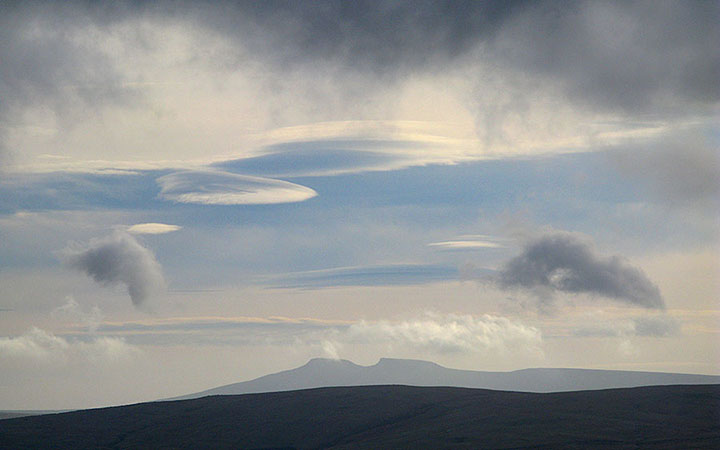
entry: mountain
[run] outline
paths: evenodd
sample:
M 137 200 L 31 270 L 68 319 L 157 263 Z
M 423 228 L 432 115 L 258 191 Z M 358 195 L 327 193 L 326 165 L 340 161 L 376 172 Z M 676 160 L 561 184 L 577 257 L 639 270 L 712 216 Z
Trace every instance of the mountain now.
M 0 448 L 255 448 L 335 448 L 375 449 L 380 448 L 603 448 L 720 449 L 720 385 L 699 386 L 656 386 L 637 388 L 540 394 L 441 387 L 379 386 L 343 387 L 232 396 L 213 396 L 190 400 L 146 403 L 126 406 L 2 420 L 0 424 Z
M 352 386 L 396 384 L 418 386 L 445 386 L 528 392 L 557 392 L 662 385 L 695 384 L 720 384 L 720 376 L 605 370 L 536 368 L 505 372 L 491 372 L 450 369 L 428 361 L 383 358 L 373 366 L 360 366 L 349 361 L 317 358 L 298 368 L 264 376 L 253 380 L 231 384 L 196 393 L 173 398 L 172 400 L 197 398 L 210 395 L 232 395 L 250 393 L 273 392 L 333 386 Z

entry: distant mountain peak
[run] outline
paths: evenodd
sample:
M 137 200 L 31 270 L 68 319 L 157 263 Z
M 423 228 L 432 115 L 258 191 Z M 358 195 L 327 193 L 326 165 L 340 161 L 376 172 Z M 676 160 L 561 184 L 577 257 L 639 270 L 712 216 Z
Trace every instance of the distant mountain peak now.
M 688 384 L 720 384 L 720 376 L 603 370 L 543 368 L 526 369 L 509 372 L 497 372 L 462 370 L 447 368 L 433 362 L 412 359 L 380 358 L 376 364 L 367 366 L 359 365 L 347 360 L 324 358 L 313 358 L 300 367 L 268 375 L 252 380 L 219 387 L 174 399 L 195 398 L 210 395 L 231 395 L 247 393 L 272 392 L 332 386 L 388 385 L 437 386 L 448 386 L 529 392 L 549 392 L 572 391 L 655 385 Z
M 419 366 L 434 367 L 443 367 L 433 362 L 421 360 L 411 359 L 387 358 L 384 357 L 379 359 L 378 363 L 375 364 L 375 367 L 415 367 Z
M 339 359 L 325 358 L 317 357 L 309 360 L 303 367 L 322 367 L 345 366 L 351 366 L 356 367 L 357 365 L 349 360 Z

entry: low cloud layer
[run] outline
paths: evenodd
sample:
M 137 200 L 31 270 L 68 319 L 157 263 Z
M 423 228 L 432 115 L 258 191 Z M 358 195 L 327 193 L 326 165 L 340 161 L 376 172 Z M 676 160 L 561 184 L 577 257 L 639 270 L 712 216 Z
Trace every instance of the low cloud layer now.
M 658 288 L 640 269 L 632 266 L 620 256 L 607 257 L 598 254 L 590 243 L 574 234 L 555 232 L 532 240 L 526 244 L 521 254 L 508 261 L 499 271 L 497 279 L 500 286 L 507 289 L 522 289 L 534 292 L 541 299 L 551 298 L 554 293 L 560 292 L 574 294 L 591 294 L 646 308 L 663 309 L 665 304 Z
M 84 272 L 97 282 L 107 285 L 125 285 L 132 301 L 135 306 L 141 306 L 151 297 L 162 291 L 165 285 L 162 269 L 152 252 L 140 244 L 134 237 L 122 232 L 117 232 L 112 235 L 104 238 L 91 240 L 87 246 L 79 248 L 70 248 L 65 250 L 63 257 L 64 262 L 70 267 Z
M 720 196 L 720 148 L 717 137 L 711 137 L 711 131 L 701 129 L 682 133 L 672 136 L 650 141 L 639 148 L 621 148 L 608 153 L 611 162 L 626 176 L 647 185 L 658 200 L 674 207 L 696 207 L 717 209 L 717 200 Z
M 314 190 L 307 187 L 280 180 L 240 175 L 224 172 L 202 171 L 186 171 L 163 176 L 157 179 L 157 183 L 161 186 L 160 198 L 181 203 L 188 203 L 212 205 L 240 205 L 290 203 L 303 201 L 318 195 Z
M 641 337 L 669 337 L 677 335 L 680 331 L 681 326 L 679 322 L 671 316 L 657 316 L 639 317 L 631 319 L 618 320 L 581 327 L 573 331 L 573 335 L 580 337 L 630 337 L 634 336 Z
M 121 338 L 97 337 L 88 342 L 69 340 L 38 328 L 34 327 L 22 335 L 14 337 L 0 337 L 0 361 L 4 364 L 18 364 L 22 363 L 39 364 L 94 364 L 103 365 L 115 362 L 121 362 L 138 354 L 139 350 L 128 344 Z
M 378 265 L 347 267 L 290 273 L 265 280 L 265 283 L 278 288 L 290 288 L 313 289 L 342 286 L 381 286 L 422 284 L 459 279 L 458 267 L 445 265 L 399 264 L 392 265 Z
M 496 353 L 502 354 L 512 352 L 534 355 L 542 355 L 541 344 L 543 335 L 537 328 L 502 317 L 490 315 L 477 316 L 452 314 L 445 316 L 430 315 L 421 319 L 396 322 L 385 321 L 369 322 L 360 322 L 349 327 L 345 338 L 350 342 L 377 344 L 443 353 L 461 352 Z

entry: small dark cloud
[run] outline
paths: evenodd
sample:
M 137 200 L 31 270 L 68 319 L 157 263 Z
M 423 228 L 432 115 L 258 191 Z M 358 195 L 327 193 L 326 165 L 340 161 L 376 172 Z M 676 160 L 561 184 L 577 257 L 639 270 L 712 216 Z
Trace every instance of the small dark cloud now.
M 521 289 L 533 292 L 541 299 L 551 299 L 554 293 L 561 292 L 575 294 L 594 294 L 637 306 L 660 309 L 665 307 L 663 299 L 657 286 L 638 268 L 632 266 L 619 256 L 606 257 L 597 254 L 591 244 L 574 234 L 559 232 L 554 232 L 532 240 L 525 245 L 521 254 L 511 259 L 501 268 L 496 279 L 501 287 L 507 289 Z
M 150 250 L 144 247 L 136 239 L 125 233 L 117 232 L 112 235 L 104 238 L 91 240 L 88 245 L 81 248 L 70 248 L 65 250 L 63 257 L 64 262 L 70 267 L 84 272 L 97 282 L 107 285 L 125 284 L 134 306 L 141 306 L 151 297 L 159 293 L 165 285 L 161 267 Z

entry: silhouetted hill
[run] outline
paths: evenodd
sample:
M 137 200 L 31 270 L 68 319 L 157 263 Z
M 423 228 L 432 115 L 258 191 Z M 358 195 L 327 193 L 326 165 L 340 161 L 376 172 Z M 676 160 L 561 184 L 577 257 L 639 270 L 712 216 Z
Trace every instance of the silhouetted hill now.
M 234 395 L 248 393 L 272 392 L 332 386 L 356 386 L 397 384 L 417 386 L 446 386 L 529 392 L 556 392 L 661 385 L 694 384 L 720 384 L 720 376 L 605 370 L 541 368 L 519 370 L 510 372 L 490 372 L 450 369 L 431 362 L 413 360 L 382 358 L 377 364 L 370 366 L 361 366 L 346 360 L 336 360 L 317 358 L 298 368 L 269 375 L 245 382 L 236 383 L 174 398 L 179 399 L 197 398 L 209 395 Z
M 146 403 L 127 406 L 0 420 L 0 448 L 373 448 L 720 448 L 720 385 L 666 386 L 544 394 L 493 391 L 477 389 L 391 386 L 342 387 L 234 396 L 216 396 L 190 400 Z

